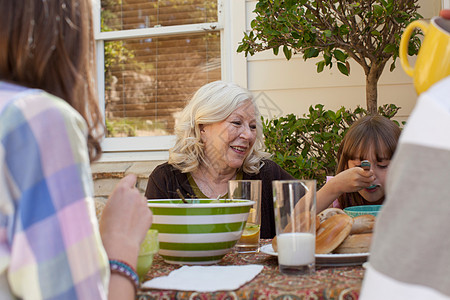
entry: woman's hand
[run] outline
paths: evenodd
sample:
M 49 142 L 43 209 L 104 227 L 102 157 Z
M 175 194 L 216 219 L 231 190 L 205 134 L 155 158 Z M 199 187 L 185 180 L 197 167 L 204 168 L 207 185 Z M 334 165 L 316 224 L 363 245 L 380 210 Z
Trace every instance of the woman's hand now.
M 125 177 L 119 182 L 110 196 L 102 214 L 100 222 L 100 232 L 105 249 L 110 259 L 120 259 L 126 261 L 135 268 L 140 245 L 151 225 L 152 219 L 152 214 L 150 210 L 147 206 L 146 199 L 135 186 L 136 180 L 136 175 L 130 174 Z

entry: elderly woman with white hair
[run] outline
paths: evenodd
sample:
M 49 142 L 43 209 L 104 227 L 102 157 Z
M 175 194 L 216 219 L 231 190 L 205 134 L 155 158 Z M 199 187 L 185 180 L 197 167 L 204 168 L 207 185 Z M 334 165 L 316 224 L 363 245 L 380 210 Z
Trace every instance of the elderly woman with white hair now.
M 264 152 L 264 147 L 261 118 L 252 96 L 247 90 L 235 84 L 222 81 L 216 81 L 205 85 L 198 90 L 182 112 L 175 129 L 176 137 L 176 142 L 174 147 L 169 150 L 169 161 L 156 167 L 150 176 L 145 194 L 148 199 L 171 199 L 180 197 L 179 193 L 188 198 L 211 198 L 226 197 L 229 180 L 237 179 L 254 180 L 258 179 L 262 180 L 262 200 L 261 207 L 262 215 L 261 238 L 273 238 L 275 234 L 272 193 L 272 180 L 279 180 L 295 179 L 275 163 L 269 159 L 270 155 Z

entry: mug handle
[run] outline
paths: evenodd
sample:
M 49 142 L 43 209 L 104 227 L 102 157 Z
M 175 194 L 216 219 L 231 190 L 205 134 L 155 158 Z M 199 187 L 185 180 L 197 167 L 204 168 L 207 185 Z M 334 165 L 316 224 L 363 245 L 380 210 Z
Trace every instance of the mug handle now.
M 418 20 L 416 20 L 409 24 L 406 28 L 401 37 L 401 40 L 399 50 L 399 55 L 401 64 L 404 70 L 409 76 L 413 77 L 414 68 L 410 66 L 409 62 L 408 61 L 408 46 L 410 38 L 412 33 L 415 28 L 420 28 L 425 36 L 429 26 L 426 22 Z

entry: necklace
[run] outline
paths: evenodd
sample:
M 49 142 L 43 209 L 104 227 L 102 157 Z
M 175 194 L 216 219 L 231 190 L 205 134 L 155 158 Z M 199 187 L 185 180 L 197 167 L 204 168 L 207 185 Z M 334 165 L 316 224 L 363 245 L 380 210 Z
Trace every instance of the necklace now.
M 227 194 L 228 190 L 228 181 L 236 177 L 236 171 L 232 177 L 228 179 L 225 175 L 222 179 L 214 180 L 213 176 L 207 176 L 212 174 L 211 173 L 200 169 L 190 174 L 200 190 L 203 194 L 209 198 L 215 199 L 223 195 Z

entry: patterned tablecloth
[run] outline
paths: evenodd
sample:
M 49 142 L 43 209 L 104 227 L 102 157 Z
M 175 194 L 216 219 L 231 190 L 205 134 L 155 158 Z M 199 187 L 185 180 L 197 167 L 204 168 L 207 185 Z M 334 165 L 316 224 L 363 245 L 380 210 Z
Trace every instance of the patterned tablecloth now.
M 279 272 L 277 258 L 273 256 L 261 253 L 250 256 L 244 256 L 234 253 L 228 253 L 218 265 L 233 265 L 258 264 L 264 265 L 264 269 L 254 279 L 237 290 L 233 291 L 223 291 L 211 293 L 204 293 L 169 290 L 143 289 L 139 290 L 136 299 L 140 300 L 159 299 L 306 299 L 340 299 L 349 300 L 358 298 L 364 272 L 364 268 L 360 266 L 328 267 L 316 266 L 316 272 L 311 276 L 289 276 L 283 275 Z M 156 255 L 151 269 L 148 274 L 147 279 L 167 275 L 172 271 L 180 267 L 179 265 L 166 264 L 159 255 Z M 262 244 L 270 243 L 270 240 L 262 240 Z

